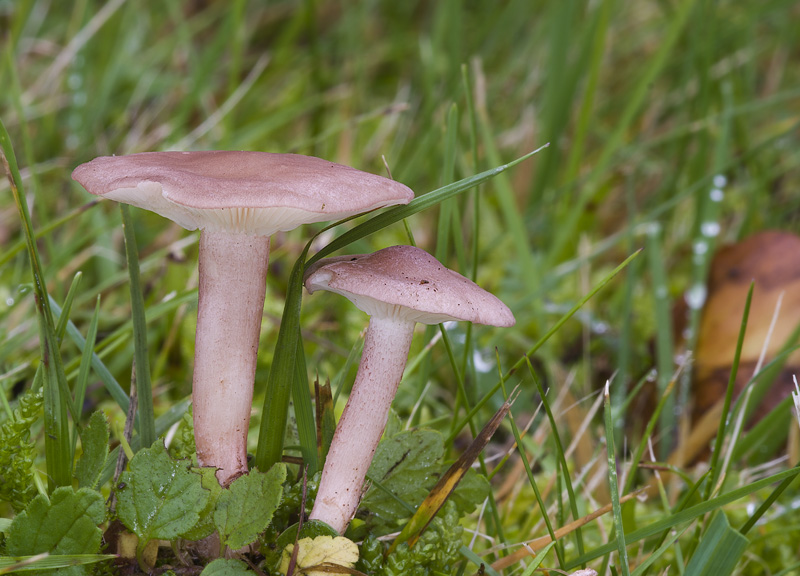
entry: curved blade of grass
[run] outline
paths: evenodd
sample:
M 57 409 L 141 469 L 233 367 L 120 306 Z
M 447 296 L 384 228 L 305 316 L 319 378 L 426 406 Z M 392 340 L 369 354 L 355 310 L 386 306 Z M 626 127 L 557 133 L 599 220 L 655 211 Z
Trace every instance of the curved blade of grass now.
M 656 535 L 675 526 L 691 521 L 717 509 L 750 495 L 775 483 L 786 479 L 793 480 L 800 474 L 800 467 L 775 474 L 696 505 L 634 531 L 625 535 L 625 540 L 628 545 Z M 585 554 L 569 562 L 567 569 L 571 569 L 596 558 L 601 557 L 617 549 L 616 538 L 606 544 L 589 551 Z
M 300 331 L 299 322 L 302 294 L 304 266 L 309 244 L 292 267 L 280 328 L 273 355 L 273 360 L 267 384 L 258 439 L 255 463 L 256 467 L 263 472 L 267 471 L 275 464 L 281 461 L 283 450 L 286 424 L 288 419 L 288 407 L 292 383 L 296 381 L 296 356 Z
M 416 198 L 406 205 L 392 208 L 374 217 L 339 236 L 313 256 L 306 263 L 307 267 L 320 259 L 390 225 L 431 207 L 489 180 L 495 176 L 531 157 L 550 145 L 545 145 L 509 163 L 480 173 L 445 186 Z
M 67 387 L 53 319 L 49 304 L 49 299 L 30 217 L 12 144 L 4 124 L 0 120 L 0 160 L 4 167 L 21 220 L 26 240 L 33 279 L 39 332 L 41 359 L 43 368 L 46 466 L 50 489 L 71 484 L 73 462 L 67 416 L 67 399 L 63 392 Z
M 133 223 L 128 205 L 120 202 L 119 207 L 121 211 L 126 253 L 130 282 L 131 310 L 133 326 L 134 355 L 136 375 L 136 384 L 138 391 L 138 404 L 137 408 L 139 428 L 143 448 L 149 448 L 156 439 L 149 358 L 147 343 L 147 329 L 145 315 L 145 309 L 140 280 L 138 252 Z

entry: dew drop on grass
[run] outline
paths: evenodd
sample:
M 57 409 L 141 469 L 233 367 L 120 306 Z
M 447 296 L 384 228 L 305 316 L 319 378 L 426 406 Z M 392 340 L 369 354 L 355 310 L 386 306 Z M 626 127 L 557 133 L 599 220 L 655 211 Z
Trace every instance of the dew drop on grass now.
M 13 298 L 10 297 L 6 299 L 6 305 L 9 307 L 13 306 L 15 302 Z
M 703 222 L 701 225 L 701 232 L 703 236 L 711 238 L 715 237 L 719 234 L 720 230 L 720 226 L 718 222 L 708 221 L 710 222 Z
M 725 187 L 727 183 L 727 179 L 724 175 L 720 174 L 717 175 L 713 177 L 713 185 L 717 188 L 721 188 Z
M 710 199 L 715 202 L 720 202 L 722 201 L 724 197 L 724 193 L 721 189 L 717 188 L 715 188 L 711 190 L 710 195 Z
M 693 250 L 694 254 L 699 255 L 703 255 L 707 253 L 708 249 L 708 243 L 703 240 L 694 242 L 693 246 Z
M 494 366 L 493 363 L 487 361 L 479 350 L 475 350 L 473 356 L 473 363 L 476 371 L 480 373 L 488 373 L 493 370 Z
M 705 285 L 701 284 L 696 284 L 687 290 L 684 296 L 686 304 L 688 305 L 690 309 L 701 309 L 705 302 L 707 294 L 707 292 Z

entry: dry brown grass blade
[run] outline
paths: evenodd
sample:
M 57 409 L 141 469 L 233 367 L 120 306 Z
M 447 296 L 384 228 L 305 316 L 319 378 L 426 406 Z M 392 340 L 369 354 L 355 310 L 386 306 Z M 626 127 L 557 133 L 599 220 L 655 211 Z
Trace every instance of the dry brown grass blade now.
M 553 540 L 547 535 L 527 542 L 519 549 L 513 553 L 499 560 L 492 564 L 492 568 L 499 571 L 509 567 L 527 557 L 535 554 L 536 549 L 541 549 Z M 581 527 L 596 519 L 612 510 L 612 504 L 609 503 L 595 511 L 556 530 L 555 533 L 556 539 L 560 539 Z M 643 489 L 639 489 L 619 499 L 621 504 L 630 500 L 639 495 Z

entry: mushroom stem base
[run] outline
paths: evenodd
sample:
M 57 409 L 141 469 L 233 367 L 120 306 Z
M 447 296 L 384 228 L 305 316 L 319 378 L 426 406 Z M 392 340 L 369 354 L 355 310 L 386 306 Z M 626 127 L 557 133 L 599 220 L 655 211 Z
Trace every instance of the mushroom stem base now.
M 193 384 L 193 417 L 198 460 L 201 466 L 218 467 L 217 478 L 223 486 L 248 470 L 246 444 L 251 410 L 258 344 L 266 290 L 265 281 L 268 266 L 269 238 L 205 231 L 200 238 L 199 263 L 198 313 Z
M 414 321 L 395 318 L 382 318 L 373 316 L 370 320 L 358 372 L 348 401 L 334 435 L 323 471 L 318 492 L 310 519 L 323 521 L 340 533 L 344 532 L 355 513 L 361 498 L 363 483 L 388 419 L 388 413 L 406 364 L 413 334 Z

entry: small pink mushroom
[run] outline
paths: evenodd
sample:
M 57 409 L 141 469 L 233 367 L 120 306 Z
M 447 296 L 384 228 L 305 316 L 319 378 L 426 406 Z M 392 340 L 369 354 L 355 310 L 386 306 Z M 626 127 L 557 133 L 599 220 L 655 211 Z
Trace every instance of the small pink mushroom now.
M 361 497 L 364 480 L 387 421 L 389 409 L 404 371 L 411 343 L 415 323 L 436 324 L 453 320 L 461 320 L 496 326 L 512 326 L 515 322 L 513 315 L 504 303 L 466 278 L 447 268 L 423 250 L 410 246 L 394 246 L 369 255 L 344 256 L 319 261 L 307 271 L 305 285 L 308 291 L 327 290 L 344 296 L 369 315 L 370 319 L 358 372 L 348 401 L 333 438 L 310 519 L 323 521 L 340 533 L 344 531 L 355 513 Z

